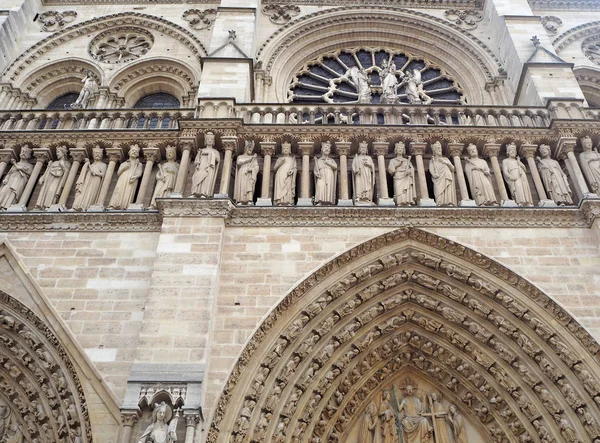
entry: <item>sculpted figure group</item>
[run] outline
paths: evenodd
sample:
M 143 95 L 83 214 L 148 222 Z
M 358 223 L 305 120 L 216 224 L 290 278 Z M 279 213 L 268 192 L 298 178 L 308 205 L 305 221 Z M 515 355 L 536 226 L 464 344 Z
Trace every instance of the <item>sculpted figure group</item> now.
M 176 190 L 179 181 L 185 188 L 185 172 L 181 178 L 176 146 L 166 146 L 163 150 L 166 160 L 156 165 L 156 174 L 145 172 L 141 147 L 134 143 L 128 146 L 127 159 L 121 159 L 121 150 L 107 152 L 99 145 L 92 147 L 92 160 L 79 150 L 76 163 L 69 161 L 69 147 L 60 144 L 55 150 L 56 159 L 47 161 L 50 154 L 36 155 L 37 164 L 43 167 L 34 170 L 31 147 L 25 144 L 19 149 L 19 161 L 10 160 L 10 168 L 2 179 L 0 189 L 0 209 L 6 209 L 35 195 L 35 210 L 52 209 L 58 202 L 63 209 L 70 190 L 74 191 L 72 211 L 85 211 L 103 206 L 106 198 L 110 210 L 127 210 L 143 201 L 149 184 L 153 187 L 148 207 L 155 210 L 157 199 L 165 198 L 175 192 L 182 193 L 182 189 Z M 394 156 L 388 160 L 386 171 L 393 181 L 393 201 L 398 206 L 415 205 L 420 199 L 429 199 L 429 181 L 436 206 L 454 206 L 458 205 L 457 190 L 461 188 L 461 198 L 470 197 L 477 206 L 494 206 L 500 204 L 496 195 L 506 195 L 519 206 L 532 206 L 535 202 L 532 193 L 533 183 L 539 192 L 540 186 L 557 205 L 573 205 L 571 182 L 577 182 L 566 174 L 560 162 L 552 158 L 550 145 L 540 145 L 535 162 L 528 157 L 529 171 L 518 155 L 516 143 L 508 143 L 505 148 L 506 156 L 500 163 L 492 157 L 492 170 L 487 160 L 480 157 L 476 144 L 469 144 L 465 149 L 464 163 L 454 154 L 454 163 L 444 154 L 441 142 L 436 141 L 430 144 L 431 157 L 423 150 L 407 157 L 405 143 L 401 141 L 394 144 Z M 322 141 L 319 153 L 313 159 L 314 194 L 312 200 L 315 205 L 336 205 L 341 197 L 343 185 L 355 205 L 373 205 L 381 191 L 387 200 L 388 182 L 378 183 L 388 175 L 380 171 L 369 152 L 369 142 L 361 140 L 355 153 L 350 155 L 350 169 L 342 172 L 337 159 L 332 156 L 332 142 Z M 283 141 L 271 171 L 261 171 L 263 160 L 255 151 L 254 141 L 246 141 L 243 151 L 234 161 L 231 156 L 225 157 L 227 166 L 235 166 L 235 177 L 232 189 L 232 199 L 239 205 L 253 205 L 256 198 L 258 177 L 263 173 L 262 186 L 272 184 L 272 189 L 261 189 L 263 196 L 271 194 L 274 206 L 292 206 L 296 203 L 299 178 L 298 163 L 289 141 Z M 221 186 L 227 187 L 228 177 L 221 166 L 221 155 L 215 144 L 215 134 L 207 131 L 204 144 L 198 150 L 193 163 L 190 195 L 199 198 L 214 198 L 217 177 L 221 174 Z M 592 192 L 598 192 L 600 180 L 600 156 L 589 136 L 581 139 L 583 151 L 579 156 L 580 180 L 586 180 Z M 302 180 L 310 191 L 309 174 L 303 175 Z M 114 186 L 104 182 L 112 180 L 114 171 L 117 177 Z M 34 184 L 39 184 L 39 192 L 34 192 Z M 380 156 L 378 166 L 386 165 Z M 108 166 L 104 155 L 110 156 Z M 464 166 L 464 177 L 461 171 L 459 165 Z

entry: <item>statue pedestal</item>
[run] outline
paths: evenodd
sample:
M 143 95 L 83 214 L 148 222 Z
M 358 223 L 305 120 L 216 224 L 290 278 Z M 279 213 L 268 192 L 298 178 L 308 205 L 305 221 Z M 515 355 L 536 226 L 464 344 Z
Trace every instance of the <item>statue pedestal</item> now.
M 354 206 L 354 204 L 352 200 L 348 199 L 339 199 L 337 205 L 338 206 Z M 360 204 L 357 204 L 357 206 L 360 206 Z
M 261 207 L 268 206 L 273 206 L 270 198 L 262 198 L 262 197 L 257 199 L 256 206 L 263 206 Z
M 299 198 L 297 203 L 296 206 L 313 206 L 313 199 L 311 198 Z
M 96 205 L 91 205 L 87 211 L 88 212 L 103 212 L 105 211 L 105 207 L 103 205 L 95 204 Z
M 5 210 L 8 212 L 27 212 L 27 208 L 25 205 L 21 205 L 16 204 L 12 205 Z
M 388 197 L 386 198 L 378 198 L 377 204 L 378 206 L 391 207 L 395 206 L 395 203 L 393 199 Z
M 183 198 L 183 194 L 180 192 L 173 192 L 169 194 L 168 193 L 167 198 Z
M 63 204 L 55 204 L 53 205 L 46 209 L 47 212 L 65 212 L 68 210 L 66 206 Z
M 474 200 L 466 199 L 468 200 L 462 200 L 459 202 L 459 206 L 462 207 L 476 207 L 477 205 Z
M 552 200 L 548 199 L 544 199 L 539 201 L 537 206 L 540 207 L 557 207 L 557 204 Z
M 127 211 L 143 211 L 146 209 L 143 204 L 137 203 L 132 203 L 134 204 L 130 204 L 127 208 Z
M 418 206 L 430 207 L 437 206 L 436 202 L 433 199 L 429 198 L 422 198 L 418 200 Z
M 519 206 L 514 200 L 510 199 L 502 201 L 501 206 L 504 207 L 519 207 Z

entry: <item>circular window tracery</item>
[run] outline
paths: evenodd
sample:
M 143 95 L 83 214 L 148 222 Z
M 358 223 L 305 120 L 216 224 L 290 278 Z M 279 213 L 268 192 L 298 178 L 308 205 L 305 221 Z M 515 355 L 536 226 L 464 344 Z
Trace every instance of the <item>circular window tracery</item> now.
M 600 65 L 600 35 L 595 35 L 586 39 L 582 43 L 582 50 L 586 56 L 593 62 Z
M 141 28 L 133 27 L 124 27 L 110 30 L 101 33 L 91 41 L 88 50 L 91 56 L 100 62 L 113 64 L 126 62 L 137 59 L 148 52 L 153 45 L 154 39 L 151 33 Z
M 413 55 L 381 48 L 360 48 L 356 49 L 345 49 L 323 55 L 305 65 L 294 77 L 288 91 L 288 101 L 296 103 L 368 103 L 459 104 L 465 104 L 466 100 L 459 84 L 440 68 Z

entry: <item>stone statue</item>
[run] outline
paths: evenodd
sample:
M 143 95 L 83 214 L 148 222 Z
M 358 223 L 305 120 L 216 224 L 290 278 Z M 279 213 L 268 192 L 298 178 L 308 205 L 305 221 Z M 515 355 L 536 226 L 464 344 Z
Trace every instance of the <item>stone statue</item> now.
M 195 171 L 192 178 L 192 195 L 197 197 L 206 198 L 213 198 L 214 190 L 218 169 L 218 165 L 220 161 L 220 153 L 214 148 L 215 142 L 215 138 L 213 132 L 207 132 L 205 136 L 205 147 L 199 150 L 196 156 L 195 163 Z
M 394 200 L 398 206 L 410 205 L 414 205 L 417 199 L 415 185 L 414 168 L 411 163 L 411 157 L 405 158 L 405 145 L 402 141 L 395 144 L 395 151 L 396 157 L 391 160 L 388 166 L 388 172 L 392 175 L 394 182 Z
M 579 155 L 579 159 L 582 170 L 589 183 L 592 192 L 597 194 L 600 193 L 600 155 L 596 149 L 592 149 L 592 139 L 588 136 L 581 138 L 581 144 L 584 151 Z
M 107 169 L 107 165 L 102 161 L 103 157 L 103 148 L 97 145 L 93 149 L 92 153 L 94 162 L 90 164 L 89 158 L 85 157 L 85 161 L 75 186 L 76 191 L 73 206 L 74 211 L 86 211 L 89 207 L 97 202 L 99 195 L 103 179 Z
M 321 157 L 315 158 L 314 163 L 314 173 L 316 181 L 315 188 L 315 193 L 314 204 L 335 204 L 336 194 L 337 174 L 338 166 L 334 159 L 329 157 L 331 150 L 331 143 L 328 141 L 324 141 L 321 146 Z
M 355 204 L 365 203 L 369 204 L 373 202 L 375 179 L 375 167 L 372 159 L 368 154 L 368 144 L 365 140 L 359 143 L 358 153 L 354 158 L 352 163 L 354 198 Z
M 382 443 L 397 443 L 398 439 L 397 434 L 396 413 L 392 404 L 390 391 L 384 391 L 378 413 L 380 420 L 381 426 L 380 430 L 382 439 L 378 440 Z
M 433 155 L 429 163 L 429 170 L 432 177 L 434 188 L 434 198 L 438 206 L 457 205 L 456 188 L 454 182 L 454 171 L 455 169 L 450 160 L 442 155 L 442 147 L 440 142 L 436 142 L 431 145 Z
M 153 195 L 151 201 L 150 208 L 156 209 L 156 199 L 167 197 L 174 190 L 179 169 L 179 163 L 176 162 L 176 146 L 166 146 L 166 157 L 167 161 L 158 165 L 158 171 L 156 175 L 156 183 Z
M 256 153 L 253 153 L 254 147 L 254 141 L 245 141 L 244 154 L 239 155 L 236 162 L 236 174 L 234 190 L 234 202 L 244 205 L 252 205 L 257 175 L 259 170 L 259 166 Z M 270 171 L 265 171 L 265 173 L 270 173 Z
M 452 434 L 454 437 L 455 443 L 468 443 L 467 439 L 467 435 L 463 416 L 459 413 L 454 405 L 450 405 L 448 414 L 447 419 L 449 423 L 452 430 Z
M 406 84 L 405 91 L 410 104 L 421 104 L 428 105 L 432 103 L 433 99 L 426 94 L 424 89 L 422 80 L 421 73 L 418 69 L 413 69 L 412 73 L 409 71 L 406 75 L 406 77 L 402 83 L 402 84 Z
M 448 414 L 444 409 L 442 403 L 437 394 L 434 392 L 430 394 L 429 398 L 431 409 L 432 419 L 435 423 L 433 428 L 436 429 L 436 443 L 452 443 L 449 437 L 450 435 L 446 418 L 447 418 Z
M 403 443 L 417 443 L 428 442 L 432 434 L 432 428 L 426 417 L 422 416 L 423 410 L 423 406 L 421 400 L 414 394 L 412 384 L 407 384 L 405 388 L 405 396 L 402 400 L 398 408 L 398 412 L 402 418 L 400 419 L 402 427 Z
M 10 417 L 11 411 L 8 405 L 4 401 L 0 400 L 0 440 L 4 437 L 9 427 L 10 421 Z
M 59 146 L 56 150 L 57 160 L 49 163 L 44 174 L 39 180 L 39 184 L 42 185 L 35 207 L 37 209 L 46 209 L 57 202 L 63 187 L 66 181 L 71 164 L 67 159 L 68 151 L 65 146 Z
M 139 159 L 140 150 L 139 145 L 135 144 L 129 148 L 129 159 L 121 163 L 117 172 L 118 178 L 117 183 L 114 189 L 109 205 L 110 209 L 124 210 L 132 203 L 137 187 L 139 178 L 143 175 L 143 167 Z
M 138 443 L 172 443 L 177 441 L 176 429 L 177 423 L 177 416 L 171 420 L 172 414 L 171 407 L 163 401 L 159 404 L 155 404 L 154 410 L 152 414 L 152 422 L 143 433 L 138 440 Z
M 92 71 L 87 71 L 86 75 L 81 81 L 84 85 L 76 101 L 70 105 L 72 109 L 85 109 L 87 106 L 90 99 L 97 91 L 98 87 L 98 83 Z
M 5 209 L 18 201 L 25 187 L 34 167 L 29 161 L 32 154 L 31 148 L 27 145 L 23 145 L 20 152 L 20 159 L 17 163 L 13 158 L 11 161 L 12 166 L 2 182 L 2 186 L 0 189 L 0 208 Z
M 366 71 L 355 66 L 346 71 L 346 76 L 349 75 L 356 88 L 358 96 L 358 103 L 364 103 L 368 104 L 371 103 L 371 89 L 369 83 L 369 79 Z
M 517 149 L 515 143 L 509 143 L 506 148 L 508 157 L 502 161 L 502 169 L 504 178 L 508 185 L 511 194 L 511 198 L 520 206 L 529 206 L 533 205 L 533 200 L 527 177 L 526 168 L 517 155 Z
M 371 402 L 367 407 L 364 414 L 359 433 L 359 437 L 358 442 L 363 443 L 374 443 L 375 439 L 374 431 L 375 431 L 377 424 L 376 407 L 375 403 Z
M 291 144 L 286 141 L 282 143 L 282 154 L 277 160 L 274 166 L 275 177 L 274 180 L 274 201 L 275 205 L 293 205 L 295 196 L 296 185 L 297 165 L 296 158 L 291 155 Z
M 388 63 L 385 59 L 382 64 L 380 74 L 382 90 L 381 103 L 388 104 L 396 104 L 398 101 L 397 90 L 400 85 L 396 76 L 398 73 L 402 79 L 404 77 L 404 73 L 396 68 L 395 62 Z
M 465 172 L 470 185 L 472 196 L 478 206 L 496 205 L 497 203 L 491 179 L 491 174 L 487 162 L 483 159 L 479 158 L 477 147 L 473 144 L 469 144 L 466 149 L 468 156 L 465 165 Z
M 550 145 L 540 145 L 539 149 L 540 157 L 536 157 L 538 168 L 545 187 L 551 199 L 558 205 L 573 204 L 571 196 L 571 191 L 566 174 L 561 169 L 559 162 L 550 157 L 551 153 Z

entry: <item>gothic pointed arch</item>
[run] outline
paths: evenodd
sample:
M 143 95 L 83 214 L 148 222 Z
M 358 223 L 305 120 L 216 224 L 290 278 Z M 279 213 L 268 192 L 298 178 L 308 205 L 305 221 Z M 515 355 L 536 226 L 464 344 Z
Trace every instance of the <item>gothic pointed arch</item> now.
M 576 67 L 574 71 L 575 76 L 587 101 L 589 106 L 593 108 L 597 108 L 600 107 L 600 68 L 584 67 Z
M 398 403 L 412 397 L 401 389 L 408 384 L 418 385 L 423 408 L 412 408 L 432 429 L 436 419 L 433 392 L 442 397 L 447 414 L 451 404 L 467 424 L 469 441 L 496 442 L 539 442 L 550 436 L 561 442 L 592 441 L 600 437 L 600 363 L 600 346 L 561 306 L 523 278 L 498 263 L 462 245 L 415 228 L 403 228 L 368 241 L 340 255 L 306 278 L 268 315 L 247 344 L 231 374 L 216 409 L 208 436 L 208 442 L 261 442 L 265 441 L 324 442 L 356 442 L 361 423 L 373 403 L 380 411 L 385 391 L 393 391 Z M 396 413 L 394 420 L 402 421 L 402 414 Z
M 308 62 L 324 54 L 342 49 L 370 46 L 408 53 L 441 67 L 464 88 L 467 102 L 473 104 L 484 104 L 489 101 L 485 94 L 485 85 L 498 77 L 504 77 L 504 70 L 499 60 L 485 44 L 471 34 L 448 22 L 418 11 L 391 7 L 371 7 L 355 8 L 341 7 L 316 12 L 290 22 L 271 35 L 258 51 L 257 59 L 266 77 L 270 77 L 273 83 L 266 101 L 285 101 L 287 89 L 294 75 Z

